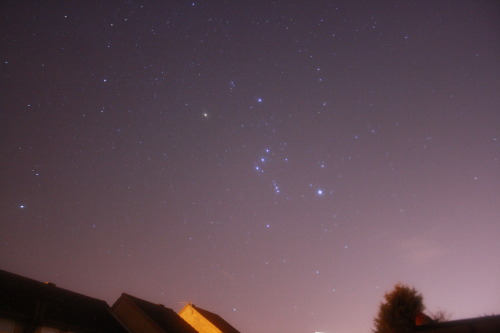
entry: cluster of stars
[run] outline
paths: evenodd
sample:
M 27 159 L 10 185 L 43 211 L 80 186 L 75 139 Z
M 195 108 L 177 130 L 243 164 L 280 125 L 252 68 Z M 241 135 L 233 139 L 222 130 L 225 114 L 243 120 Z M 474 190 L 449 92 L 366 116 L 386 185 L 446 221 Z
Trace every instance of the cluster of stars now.
M 255 163 L 254 164 L 254 168 L 257 172 L 262 173 L 264 173 L 264 165 L 271 161 L 273 154 L 271 154 L 271 152 L 269 148 L 265 148 L 264 150 L 264 154 L 259 157 L 257 162 Z
M 277 161 L 285 162 L 289 161 L 287 157 L 279 159 L 273 152 L 271 152 L 270 148 L 265 148 L 262 153 L 254 164 L 254 169 L 257 173 L 261 174 L 265 174 L 267 172 L 264 170 L 270 170 L 269 172 L 271 179 L 271 183 L 272 189 L 275 194 L 281 194 L 281 188 L 276 178 L 277 174 L 275 174 L 275 169 Z
M 272 191 L 277 195 L 282 193 L 282 189 L 278 180 L 280 177 L 284 166 L 288 161 L 288 157 L 279 156 L 273 152 L 270 148 L 265 148 L 254 163 L 253 167 L 256 172 L 261 175 L 267 175 L 269 180 L 270 180 Z M 314 191 L 315 196 L 322 197 L 328 194 L 333 194 L 333 190 L 326 190 L 324 186 L 316 185 L 310 183 L 306 186 Z M 319 165 L 320 169 L 326 169 L 326 162 L 320 160 Z

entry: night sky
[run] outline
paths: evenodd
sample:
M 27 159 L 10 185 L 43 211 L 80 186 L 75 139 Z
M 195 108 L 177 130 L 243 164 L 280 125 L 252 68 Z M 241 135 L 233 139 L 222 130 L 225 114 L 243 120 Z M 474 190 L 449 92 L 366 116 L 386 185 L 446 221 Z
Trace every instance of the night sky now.
M 243 333 L 282 332 L 368 333 L 384 293 L 401 281 L 421 291 L 429 312 L 445 310 L 453 320 L 500 312 L 500 3 L 494 1 L 4 1 L 0 2 L 0 155 L 0 268 L 113 303 L 124 292 L 178 310 L 188 301 L 220 315 Z

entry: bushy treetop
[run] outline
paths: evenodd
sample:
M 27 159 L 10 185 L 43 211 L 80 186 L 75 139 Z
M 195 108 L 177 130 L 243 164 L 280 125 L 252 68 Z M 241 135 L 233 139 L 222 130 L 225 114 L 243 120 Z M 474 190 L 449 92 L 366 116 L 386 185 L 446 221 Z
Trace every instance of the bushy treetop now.
M 408 333 L 413 331 L 415 327 L 415 319 L 418 313 L 422 313 L 425 309 L 422 295 L 414 289 L 402 284 L 396 284 L 393 290 L 385 294 L 384 297 L 385 301 L 380 304 L 378 315 L 374 320 L 375 328 L 372 332 L 376 333 Z

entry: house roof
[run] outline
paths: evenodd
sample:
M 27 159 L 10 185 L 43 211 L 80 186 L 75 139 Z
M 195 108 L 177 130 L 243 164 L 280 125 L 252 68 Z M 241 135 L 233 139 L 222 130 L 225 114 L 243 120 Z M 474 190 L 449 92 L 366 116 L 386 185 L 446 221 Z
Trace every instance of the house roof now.
M 112 314 L 109 307 L 105 301 L 83 295 L 57 287 L 50 283 L 44 283 L 8 272 L 0 270 L 0 316 L 14 320 L 34 325 L 41 325 L 70 330 L 76 329 L 81 332 L 105 333 L 123 333 L 128 332 Z
M 193 304 L 191 304 L 192 307 L 207 319 L 224 333 L 241 333 L 237 330 L 221 317 L 220 316 L 216 314 L 196 306 Z
M 155 304 L 133 296 L 123 293 L 120 298 L 113 306 L 114 309 L 119 302 L 126 301 L 133 303 L 137 308 L 160 328 L 166 332 L 173 333 L 199 333 L 180 317 L 175 311 L 160 304 Z
M 428 324 L 416 327 L 415 332 L 430 333 L 474 333 L 478 332 L 485 333 L 495 333 L 500 332 L 500 315 L 493 315 L 491 316 L 487 316 L 443 322 Z

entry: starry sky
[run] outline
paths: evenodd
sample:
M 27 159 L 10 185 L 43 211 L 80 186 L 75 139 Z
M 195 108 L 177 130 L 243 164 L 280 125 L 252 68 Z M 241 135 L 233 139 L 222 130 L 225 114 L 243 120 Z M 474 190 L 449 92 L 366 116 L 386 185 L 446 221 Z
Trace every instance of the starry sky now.
M 188 301 L 220 315 L 243 333 L 280 332 L 362 333 L 370 330 L 384 293 L 401 281 L 422 292 L 428 312 L 443 310 L 456 320 L 500 311 L 500 60 L 500 4 L 495 1 L 456 1 L 1 1 L 0 6 L 0 87 L 0 268 L 104 300 L 111 304 L 124 292 L 178 310 Z

